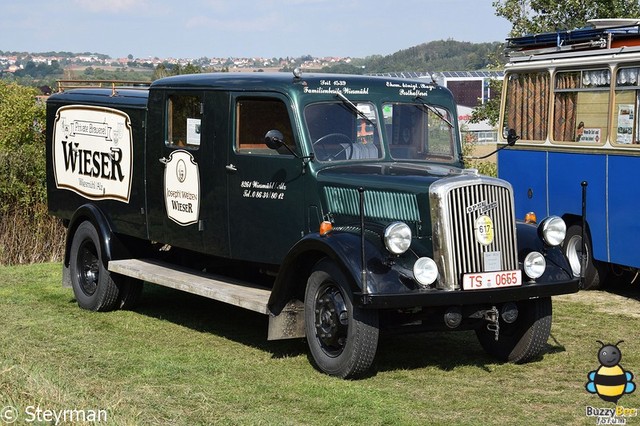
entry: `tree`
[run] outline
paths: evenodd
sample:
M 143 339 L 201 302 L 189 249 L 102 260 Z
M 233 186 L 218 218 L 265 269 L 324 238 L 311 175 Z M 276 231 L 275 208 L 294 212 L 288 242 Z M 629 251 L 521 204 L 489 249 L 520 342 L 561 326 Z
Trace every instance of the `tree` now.
M 497 16 L 502 16 L 512 23 L 511 38 L 533 33 L 551 32 L 563 29 L 573 29 L 587 26 L 588 20 L 599 18 L 640 18 L 640 3 L 636 0 L 503 0 L 493 2 Z
M 501 16 L 512 22 L 511 37 L 521 36 L 526 34 L 555 31 L 559 29 L 572 29 L 586 26 L 589 19 L 606 18 L 640 18 L 640 3 L 636 0 L 505 0 L 493 2 L 497 16 Z M 470 122 L 478 122 L 487 119 L 491 125 L 497 124 L 499 117 L 500 98 L 494 98 L 474 110 Z M 502 81 L 491 81 L 491 89 L 492 93 L 500 93 L 502 86 Z M 499 65 L 499 61 L 493 57 L 493 62 Z

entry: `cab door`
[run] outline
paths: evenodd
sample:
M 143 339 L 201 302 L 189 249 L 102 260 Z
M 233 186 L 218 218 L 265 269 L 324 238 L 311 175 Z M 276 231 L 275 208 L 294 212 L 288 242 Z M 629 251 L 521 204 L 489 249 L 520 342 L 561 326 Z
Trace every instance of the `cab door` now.
M 265 133 L 275 129 L 282 133 L 285 144 L 300 156 L 301 152 L 296 128 L 291 112 L 290 101 L 283 96 L 272 94 L 248 94 L 236 93 L 231 96 L 231 114 L 233 118 L 226 170 L 228 174 L 228 201 L 230 252 L 232 258 L 272 264 L 281 263 L 289 249 L 304 235 L 305 225 L 304 217 L 306 174 L 303 160 L 293 155 L 284 146 L 277 150 L 269 149 L 264 142 Z
M 218 188 L 224 195 L 226 187 L 223 159 L 215 160 L 215 146 L 214 95 L 203 92 L 172 90 L 155 90 L 150 95 L 150 105 L 147 141 L 147 206 L 150 239 L 176 247 L 219 255 L 226 255 L 228 251 L 226 221 L 226 210 L 215 206 L 215 202 L 224 204 L 224 197 L 210 196 Z

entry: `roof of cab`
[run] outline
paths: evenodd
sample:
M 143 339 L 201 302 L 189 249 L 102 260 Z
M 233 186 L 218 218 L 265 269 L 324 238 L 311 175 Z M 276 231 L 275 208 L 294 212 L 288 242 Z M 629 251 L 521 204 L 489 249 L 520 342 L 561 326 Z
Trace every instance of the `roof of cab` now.
M 387 82 L 392 81 L 410 83 L 411 80 L 400 78 L 362 75 L 307 73 L 302 73 L 299 77 L 295 77 L 293 73 L 285 72 L 242 72 L 240 73 L 216 73 L 188 74 L 168 77 L 157 80 L 151 84 L 151 89 L 158 88 L 213 88 L 237 90 L 269 90 L 290 88 L 294 85 L 307 86 L 319 86 L 321 81 L 344 81 L 356 86 L 387 87 Z M 426 79 L 414 80 L 414 82 L 432 85 L 431 81 Z

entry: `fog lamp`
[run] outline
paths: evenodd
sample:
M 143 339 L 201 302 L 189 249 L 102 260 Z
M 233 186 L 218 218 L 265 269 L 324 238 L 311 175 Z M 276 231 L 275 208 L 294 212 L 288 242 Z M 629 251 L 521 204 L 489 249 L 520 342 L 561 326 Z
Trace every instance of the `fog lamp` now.
M 533 251 L 526 256 L 523 265 L 524 271 L 527 276 L 532 279 L 536 279 L 543 275 L 546 268 L 546 261 L 544 257 L 541 253 Z
M 438 275 L 438 270 L 435 261 L 427 257 L 423 257 L 418 259 L 415 263 L 413 267 L 413 272 L 415 280 L 421 285 L 426 286 L 431 285 L 437 279 Z

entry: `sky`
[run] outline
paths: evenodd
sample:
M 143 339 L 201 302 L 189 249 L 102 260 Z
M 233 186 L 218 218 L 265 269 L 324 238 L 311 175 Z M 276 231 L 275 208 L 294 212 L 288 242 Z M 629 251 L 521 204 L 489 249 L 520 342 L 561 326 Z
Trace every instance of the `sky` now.
M 61 51 L 78 53 L 89 52 L 106 54 L 114 58 L 125 57 L 130 54 L 137 58 L 264 57 L 298 57 L 303 55 L 363 58 L 372 55 L 386 55 L 430 41 L 451 39 L 476 43 L 483 42 L 504 41 L 512 25 L 505 19 L 496 15 L 491 0 L 100 0 L 0 0 L 0 51 L 38 52 Z

